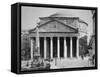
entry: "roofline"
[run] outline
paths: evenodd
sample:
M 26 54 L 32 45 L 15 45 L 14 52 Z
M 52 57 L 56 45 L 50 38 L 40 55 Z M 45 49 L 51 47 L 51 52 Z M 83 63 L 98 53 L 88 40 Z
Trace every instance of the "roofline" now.
M 33 32 L 36 28 L 36 27 L 27 31 L 30 33 L 32 30 Z
M 39 17 L 39 19 L 51 18 L 61 18 L 65 19 L 70 18 L 78 19 L 80 17 Z
M 45 23 L 38 26 L 39 28 L 43 25 L 53 21 L 57 21 L 57 22 L 67 26 L 75 30 L 76 30 L 76 29 L 65 24 L 57 20 L 53 19 L 54 20 L 51 20 Z
M 57 20 L 55 20 L 55 19 L 51 20 L 43 24 L 39 25 L 38 28 L 40 28 L 43 25 L 53 21 L 56 21 L 67 26 L 68 26 L 68 25 L 65 24 Z M 86 24 L 87 26 L 89 25 L 78 17 L 74 17 L 75 18 L 78 19 L 79 22 Z M 43 18 L 60 18 L 60 17 L 43 17 Z M 37 26 L 34 28 L 30 30 L 28 32 L 30 32 L 35 30 Z M 69 26 L 71 28 L 75 30 L 75 28 Z M 66 17 L 62 17 L 62 18 L 66 18 Z M 73 18 L 73 17 L 70 17 L 70 18 Z M 40 18 L 41 19 L 41 17 Z M 68 18 L 68 17 L 67 18 Z
M 37 26 L 33 29 L 29 30 L 29 32 L 34 31 L 36 28 L 37 27 L 39 28 L 45 24 L 46 24 L 53 21 L 57 21 L 59 23 L 69 27 L 72 29 L 76 30 L 76 31 L 78 30 L 65 24 L 59 21 L 54 19 L 55 20 L 51 20 L 45 23 L 38 26 Z
M 78 19 L 78 21 L 83 23 L 87 25 L 88 27 L 88 23 L 87 23 L 79 18 L 80 17 L 39 17 L 39 19 L 52 18 L 57 18 L 68 19 L 72 19 L 70 18 L 74 19 Z
M 88 27 L 88 23 L 87 23 L 79 18 L 79 20 L 78 21 L 87 25 Z

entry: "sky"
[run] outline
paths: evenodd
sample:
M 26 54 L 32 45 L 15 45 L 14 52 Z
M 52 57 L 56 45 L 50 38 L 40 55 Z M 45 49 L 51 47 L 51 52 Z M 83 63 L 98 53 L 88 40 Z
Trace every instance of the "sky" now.
M 88 23 L 88 34 L 91 35 L 93 29 L 92 28 L 92 22 L 93 24 L 92 19 L 92 15 L 90 10 L 85 10 L 73 9 L 69 9 L 55 8 L 51 8 L 37 7 L 22 6 L 21 10 L 22 8 L 21 13 L 21 22 L 22 20 L 21 25 L 22 30 L 26 30 L 33 29 L 39 21 L 39 17 L 47 17 L 55 13 L 60 13 L 64 15 L 66 15 L 66 17 L 72 16 L 77 17 L 78 17 L 83 20 L 87 23 Z

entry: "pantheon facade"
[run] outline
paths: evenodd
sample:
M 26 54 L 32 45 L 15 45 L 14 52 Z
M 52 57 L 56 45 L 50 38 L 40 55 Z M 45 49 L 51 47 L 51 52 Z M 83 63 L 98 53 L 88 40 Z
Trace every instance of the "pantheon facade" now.
M 80 26 L 83 25 L 84 25 L 84 27 L 88 25 L 87 23 L 79 19 L 81 18 L 77 17 L 61 17 L 60 15 L 60 17 L 56 15 L 51 15 L 53 16 L 45 17 L 40 17 L 40 23 L 39 21 L 38 26 L 33 29 L 29 30 L 30 46 L 31 54 L 31 58 L 33 58 L 36 44 L 37 38 L 37 28 L 38 30 L 38 36 L 39 40 L 38 38 L 39 52 L 41 57 L 45 59 L 62 58 L 78 58 L 80 56 L 79 53 L 79 39 L 81 35 L 80 34 Z

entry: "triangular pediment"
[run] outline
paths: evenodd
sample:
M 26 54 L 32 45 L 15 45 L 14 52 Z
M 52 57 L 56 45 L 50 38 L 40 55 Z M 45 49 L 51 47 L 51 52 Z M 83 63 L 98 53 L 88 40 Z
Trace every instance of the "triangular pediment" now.
M 38 29 L 39 29 L 39 32 L 76 32 L 77 30 L 77 29 L 70 27 L 70 26 L 58 21 L 54 20 L 52 21 L 50 21 L 44 24 L 40 25 Z M 35 29 L 34 31 L 36 31 Z

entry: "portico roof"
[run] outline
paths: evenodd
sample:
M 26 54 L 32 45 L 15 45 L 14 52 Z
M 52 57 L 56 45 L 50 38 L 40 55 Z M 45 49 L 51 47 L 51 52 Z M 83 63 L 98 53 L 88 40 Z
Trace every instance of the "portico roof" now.
M 62 32 L 67 32 L 69 33 L 76 32 L 74 33 L 78 32 L 78 28 L 71 25 L 68 25 L 56 19 L 51 19 L 53 20 L 50 20 L 44 23 L 40 24 L 37 26 L 39 30 L 39 32 L 59 32 L 57 33 Z M 32 32 L 36 32 L 36 27 L 33 29 L 29 30 L 30 34 Z M 55 29 L 52 23 L 56 22 L 54 23 L 56 23 L 57 27 Z M 49 27 L 48 24 L 51 24 Z M 60 25 L 60 26 L 59 27 L 59 25 Z M 51 26 L 51 27 L 50 28 L 50 26 Z M 47 29 L 47 27 L 48 27 L 48 28 Z M 54 28 L 51 28 L 52 27 Z M 53 31 L 53 29 L 54 29 L 54 30 Z M 70 30 L 70 31 L 69 32 L 69 30 Z

